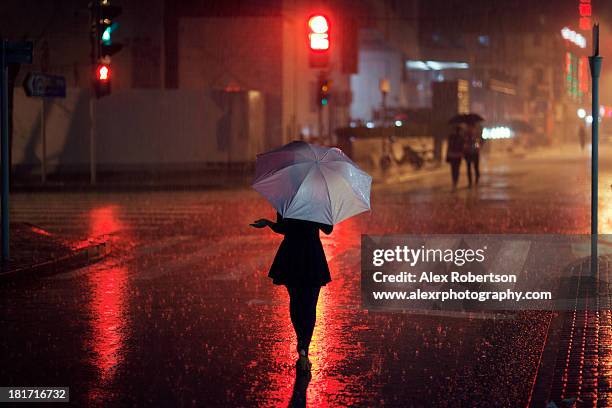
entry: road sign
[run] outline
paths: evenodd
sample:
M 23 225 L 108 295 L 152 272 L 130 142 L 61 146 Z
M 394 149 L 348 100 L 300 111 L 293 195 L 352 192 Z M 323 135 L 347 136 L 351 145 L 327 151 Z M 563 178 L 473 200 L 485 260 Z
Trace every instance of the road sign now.
M 33 43 L 30 41 L 21 41 L 19 42 L 7 41 L 5 50 L 6 54 L 6 64 L 18 64 L 16 63 L 30 64 L 32 63 L 32 59 Z
M 66 98 L 66 79 L 62 76 L 50 75 L 39 73 L 29 73 L 24 82 L 24 88 L 27 95 L 31 97 L 46 97 L 50 98 L 53 97 Z

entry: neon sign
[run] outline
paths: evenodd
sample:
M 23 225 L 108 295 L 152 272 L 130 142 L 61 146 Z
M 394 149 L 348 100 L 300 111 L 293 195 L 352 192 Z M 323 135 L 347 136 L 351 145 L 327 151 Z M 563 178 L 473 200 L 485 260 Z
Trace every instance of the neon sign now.
M 582 48 L 586 48 L 586 39 L 583 35 L 572 30 L 567 27 L 565 27 L 561 30 L 561 34 L 563 38 Z
M 591 23 L 592 9 L 591 0 L 581 0 L 578 7 L 579 11 L 579 29 L 584 30 L 589 30 L 592 24 Z

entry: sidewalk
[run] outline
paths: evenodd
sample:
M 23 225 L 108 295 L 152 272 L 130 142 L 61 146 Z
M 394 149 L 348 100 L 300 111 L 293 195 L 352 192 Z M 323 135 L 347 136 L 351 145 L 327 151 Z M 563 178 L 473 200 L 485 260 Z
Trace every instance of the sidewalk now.
M 532 402 L 529 406 L 550 408 L 565 407 L 612 407 L 612 305 L 610 281 L 612 274 L 612 258 L 608 256 L 599 256 L 599 283 L 589 277 L 590 265 L 588 259 L 574 267 L 572 273 L 575 279 L 567 288 L 577 295 L 575 305 L 571 310 L 557 313 L 553 316 L 548 333 L 548 337 L 540 365 Z
M 582 151 L 578 144 L 563 144 L 558 146 L 542 147 L 536 148 L 531 151 L 526 152 L 526 157 L 539 157 L 543 158 L 552 156 L 560 159 L 580 157 L 590 158 L 591 147 L 589 143 Z M 605 145 L 600 145 L 600 150 L 609 148 Z M 603 152 L 600 152 L 600 157 L 601 155 Z
M 364 165 L 357 163 L 362 169 L 372 176 L 372 185 L 381 185 L 396 184 L 417 179 L 442 172 L 448 171 L 446 163 L 439 163 L 429 161 L 431 162 L 425 162 L 421 168 L 417 168 L 408 163 L 400 164 L 392 161 L 388 168 L 383 170 L 380 166 Z
M 255 171 L 229 170 L 220 169 L 215 171 L 188 171 L 156 174 L 144 172 L 130 172 L 102 173 L 97 176 L 96 184 L 92 185 L 88 174 L 78 174 L 55 176 L 50 176 L 45 184 L 41 183 L 39 176 L 17 177 L 12 186 L 13 192 L 66 191 L 134 191 L 179 190 L 233 189 L 248 188 L 252 183 Z M 379 169 L 364 169 L 373 176 L 373 184 L 391 184 L 414 179 L 432 173 L 449 170 L 444 166 L 429 164 L 420 169 L 415 169 L 410 165 L 398 165 L 394 164 L 386 171 Z
M 109 244 L 103 240 L 88 240 L 71 243 L 67 242 L 44 230 L 34 225 L 26 223 L 13 223 L 10 229 L 10 260 L 1 266 L 0 273 L 0 282 L 30 277 L 50 274 L 80 267 L 98 261 L 109 253 Z
M 41 183 L 39 174 L 25 175 L 16 175 L 11 187 L 12 191 L 34 192 L 39 191 L 138 191 L 173 190 L 225 189 L 242 188 L 249 186 L 255 173 L 251 170 L 235 169 L 212 169 L 210 170 L 194 170 L 159 172 L 135 171 L 99 172 L 96 177 L 96 184 L 92 186 L 89 173 L 55 174 L 49 175 L 45 184 Z
M 450 174 L 449 166 L 444 160 L 440 163 L 428 162 L 422 169 L 415 169 L 410 164 L 400 165 L 394 164 L 386 171 L 381 170 L 380 168 L 372 169 L 368 171 L 373 177 L 373 183 L 378 185 L 383 184 L 393 184 L 411 181 L 433 175 L 446 174 Z M 581 155 L 588 156 L 588 151 L 580 152 L 579 147 L 570 145 L 551 146 L 534 148 L 530 150 L 524 150 L 509 152 L 495 150 L 481 154 L 481 164 L 488 161 L 492 163 L 501 162 L 505 160 L 518 160 L 534 158 L 556 157 L 563 159 L 578 157 Z
M 209 169 L 130 171 L 98 172 L 95 186 L 91 184 L 89 173 L 50 174 L 45 184 L 41 183 L 40 174 L 17 175 L 11 186 L 13 191 L 35 192 L 42 191 L 131 191 L 233 189 L 248 188 L 254 179 L 254 169 L 250 167 L 218 167 Z M 430 175 L 450 172 L 445 161 L 438 163 L 426 163 L 422 169 L 416 169 L 410 164 L 392 164 L 389 169 L 383 171 L 380 167 L 364 168 L 373 178 L 373 184 L 394 184 L 413 180 Z M 588 151 L 580 152 L 578 146 L 570 145 L 563 145 L 552 147 L 542 147 L 510 153 L 498 151 L 482 154 L 483 160 L 517 159 L 554 156 L 562 158 L 589 156 Z

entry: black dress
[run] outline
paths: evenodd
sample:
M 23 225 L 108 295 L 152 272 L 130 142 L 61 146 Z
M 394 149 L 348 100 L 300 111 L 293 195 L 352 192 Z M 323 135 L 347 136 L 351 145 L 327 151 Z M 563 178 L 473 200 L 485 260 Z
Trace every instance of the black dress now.
M 453 133 L 448 136 L 447 150 L 446 161 L 451 162 L 456 160 L 461 161 L 464 151 L 465 138 L 461 134 Z
M 319 229 L 326 234 L 331 234 L 333 226 L 314 222 L 287 218 L 282 218 L 277 212 L 277 223 L 271 226 L 274 232 L 285 235 L 271 266 L 268 276 L 273 279 L 273 283 L 279 285 L 309 287 L 315 287 L 322 286 L 331 281 L 331 278 L 327 262 L 319 236 Z

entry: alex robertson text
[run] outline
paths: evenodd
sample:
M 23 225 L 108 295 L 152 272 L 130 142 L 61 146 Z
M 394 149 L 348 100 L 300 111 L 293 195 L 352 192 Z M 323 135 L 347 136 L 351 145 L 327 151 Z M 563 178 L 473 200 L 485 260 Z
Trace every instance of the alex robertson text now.
M 402 272 L 394 274 L 388 274 L 378 271 L 373 273 L 372 278 L 374 282 L 379 283 L 468 283 L 516 283 L 517 280 L 516 275 L 496 274 L 491 273 L 485 274 L 474 274 L 471 272 L 464 273 L 454 272 L 450 272 L 450 274 L 435 274 L 431 272 L 423 272 L 419 275 L 411 272 Z

